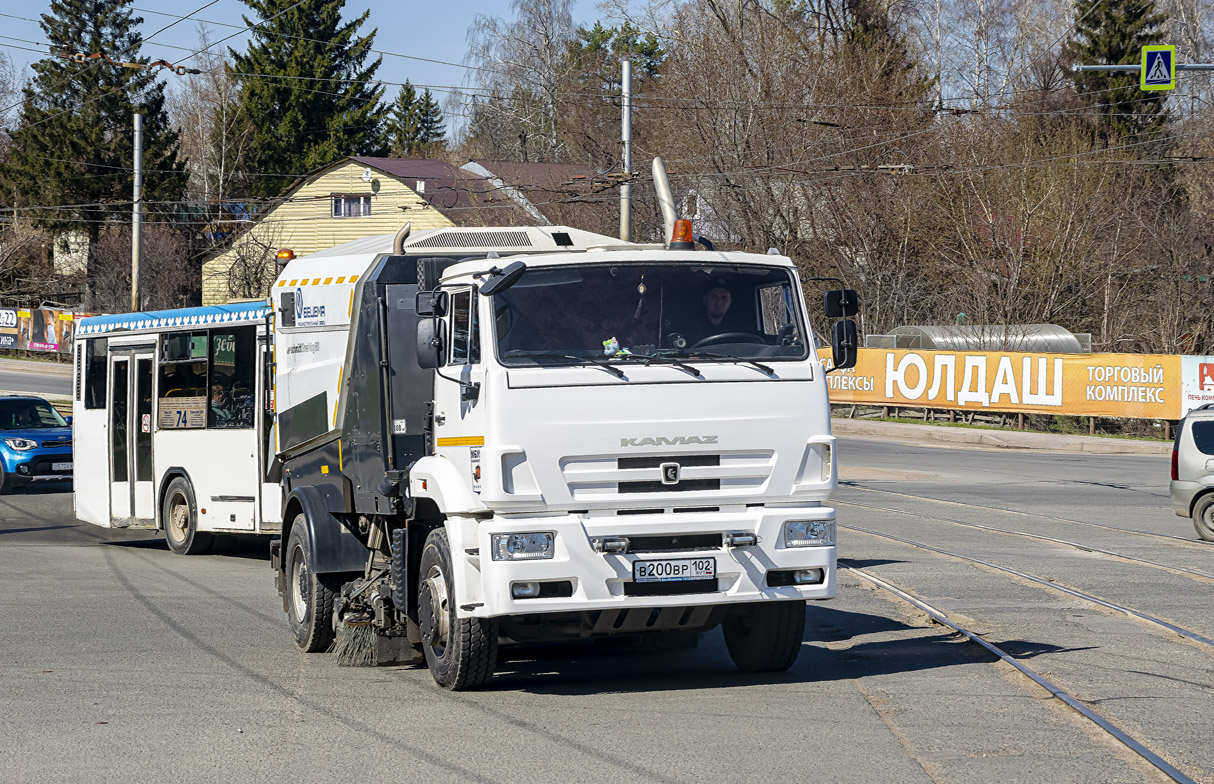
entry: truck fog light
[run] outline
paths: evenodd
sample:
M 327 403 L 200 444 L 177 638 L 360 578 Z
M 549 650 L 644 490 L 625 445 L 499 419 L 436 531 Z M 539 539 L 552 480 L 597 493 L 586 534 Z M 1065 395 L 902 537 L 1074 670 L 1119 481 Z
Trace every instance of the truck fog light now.
M 495 534 L 491 535 L 491 544 L 492 560 L 497 561 L 549 559 L 554 558 L 554 542 L 555 534 L 550 532 Z
M 511 586 L 511 591 L 513 598 L 517 599 L 538 597 L 540 590 L 540 583 L 536 582 L 514 582 Z
M 831 546 L 835 545 L 835 534 L 836 526 L 834 521 L 811 520 L 813 521 L 787 521 L 784 525 L 784 543 L 786 547 Z
M 793 580 L 794 584 L 818 584 L 823 582 L 823 569 L 813 568 L 815 569 L 805 569 L 793 571 Z

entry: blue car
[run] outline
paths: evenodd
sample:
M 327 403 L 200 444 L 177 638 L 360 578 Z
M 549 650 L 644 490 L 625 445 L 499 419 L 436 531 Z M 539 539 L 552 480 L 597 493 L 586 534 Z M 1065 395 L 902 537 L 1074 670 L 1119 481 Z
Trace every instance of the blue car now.
M 34 396 L 0 396 L 0 493 L 9 492 L 16 484 L 37 481 L 56 481 L 71 480 L 73 471 L 72 432 L 69 421 L 45 400 Z

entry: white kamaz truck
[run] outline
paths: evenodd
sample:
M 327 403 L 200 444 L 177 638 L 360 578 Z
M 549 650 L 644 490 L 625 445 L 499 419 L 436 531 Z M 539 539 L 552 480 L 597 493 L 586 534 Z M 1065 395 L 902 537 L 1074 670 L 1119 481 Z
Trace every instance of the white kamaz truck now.
M 276 460 L 270 471 L 283 487 L 282 538 L 271 547 L 280 593 L 300 648 L 323 651 L 345 635 L 381 663 L 425 660 L 437 683 L 449 689 L 474 688 L 492 676 L 499 645 L 598 637 L 703 632 L 721 624 L 731 658 L 744 671 L 773 671 L 791 667 L 801 646 L 806 602 L 835 595 L 835 509 L 825 505 L 838 480 L 824 374 L 793 261 L 778 254 L 719 252 L 666 209 L 668 244 L 635 245 L 567 227 L 450 229 L 361 240 L 288 262 L 272 288 Z M 855 359 L 855 293 L 839 287 L 824 297 L 834 318 L 834 367 L 850 367 Z

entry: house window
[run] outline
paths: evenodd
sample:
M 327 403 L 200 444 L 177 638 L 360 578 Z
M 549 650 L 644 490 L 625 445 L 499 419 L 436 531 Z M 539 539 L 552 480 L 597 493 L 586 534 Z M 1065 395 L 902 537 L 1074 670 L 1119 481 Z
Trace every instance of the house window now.
M 331 213 L 332 217 L 358 217 L 371 215 L 371 195 L 349 195 L 341 194 L 332 196 L 332 208 Z

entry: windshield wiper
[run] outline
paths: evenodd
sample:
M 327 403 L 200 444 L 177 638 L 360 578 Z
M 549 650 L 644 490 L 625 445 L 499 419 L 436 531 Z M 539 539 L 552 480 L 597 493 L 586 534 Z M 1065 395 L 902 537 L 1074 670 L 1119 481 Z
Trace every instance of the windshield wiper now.
M 700 370 L 691 365 L 684 363 L 673 357 L 659 354 L 653 354 L 649 355 L 630 355 L 639 359 L 643 359 L 643 364 L 648 366 L 657 361 L 674 366 L 691 374 L 699 378 L 703 376 Z
M 774 369 L 753 359 L 718 353 L 694 350 L 690 351 L 684 350 L 679 350 L 673 353 L 663 352 L 660 356 L 667 358 L 674 356 L 685 358 L 698 358 L 703 359 L 726 360 L 749 364 L 770 376 L 775 374 Z
M 586 362 L 606 370 L 620 378 L 624 378 L 625 374 L 622 370 L 609 364 L 604 360 L 588 356 L 582 356 L 553 352 L 536 352 L 511 352 L 507 354 L 506 359 L 520 358 L 531 359 L 557 359 L 572 360 L 579 363 Z

